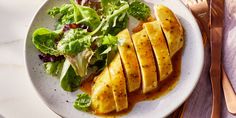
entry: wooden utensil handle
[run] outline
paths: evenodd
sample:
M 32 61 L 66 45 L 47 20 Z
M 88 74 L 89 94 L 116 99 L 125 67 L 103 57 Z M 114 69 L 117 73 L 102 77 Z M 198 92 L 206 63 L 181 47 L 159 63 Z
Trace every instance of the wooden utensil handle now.
M 210 29 L 210 33 L 211 49 L 211 63 L 210 72 L 212 89 L 212 93 L 213 97 L 211 118 L 220 118 L 221 114 L 221 53 L 222 31 L 222 27 L 215 27 Z
M 211 78 L 212 85 L 213 100 L 212 105 L 213 103 L 212 108 L 213 106 L 211 114 L 211 118 L 220 118 L 221 114 L 221 108 L 220 110 L 221 106 L 221 91 L 220 93 L 221 89 L 221 83 L 220 79 L 221 81 L 220 76 L 221 78 L 220 73 L 219 75 Z M 212 81 L 212 79 L 213 79 L 215 80 Z

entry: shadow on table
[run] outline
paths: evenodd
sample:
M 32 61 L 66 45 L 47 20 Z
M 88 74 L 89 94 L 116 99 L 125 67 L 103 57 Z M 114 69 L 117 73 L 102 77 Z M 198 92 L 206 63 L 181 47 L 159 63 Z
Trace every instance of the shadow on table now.
M 0 118 L 6 118 L 4 116 L 0 114 Z

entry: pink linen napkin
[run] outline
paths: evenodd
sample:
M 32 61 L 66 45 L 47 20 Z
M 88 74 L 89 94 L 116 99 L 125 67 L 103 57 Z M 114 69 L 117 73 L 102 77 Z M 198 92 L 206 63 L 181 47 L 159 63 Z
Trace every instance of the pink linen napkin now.
M 212 97 L 211 84 L 209 76 L 210 60 L 210 51 L 209 44 L 208 44 L 205 49 L 205 65 L 198 84 L 194 91 L 187 101 L 186 100 L 183 116 L 185 118 L 209 118 L 211 113 L 212 101 Z M 236 90 L 236 0 L 225 0 L 225 19 L 223 49 L 223 63 L 225 67 L 226 72 L 235 90 Z M 235 118 L 236 116 L 234 116 L 228 112 L 226 106 L 223 94 L 223 90 L 222 93 L 222 113 L 221 111 L 222 118 Z

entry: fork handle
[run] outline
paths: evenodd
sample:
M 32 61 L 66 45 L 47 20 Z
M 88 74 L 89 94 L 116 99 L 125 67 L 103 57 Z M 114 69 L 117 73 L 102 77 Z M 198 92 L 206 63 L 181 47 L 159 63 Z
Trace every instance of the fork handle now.
M 221 53 L 222 33 L 223 29 L 220 27 L 212 27 L 210 30 L 210 37 L 211 55 L 211 59 L 210 76 L 212 88 L 212 93 L 213 97 L 211 118 L 220 118 L 221 114 Z
M 212 107 L 211 118 L 220 118 L 221 114 L 221 108 L 220 110 L 221 106 L 221 102 L 220 104 L 221 100 L 221 91 L 220 93 L 221 89 L 221 79 L 220 77 L 222 76 L 218 75 L 220 76 L 211 77 L 212 86 L 213 100 L 212 105 L 213 103 Z

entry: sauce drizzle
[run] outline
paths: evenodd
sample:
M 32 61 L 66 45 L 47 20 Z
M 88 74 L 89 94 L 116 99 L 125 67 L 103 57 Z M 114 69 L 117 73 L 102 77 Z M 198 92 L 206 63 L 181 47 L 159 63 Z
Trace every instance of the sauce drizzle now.
M 121 116 L 126 114 L 130 112 L 135 105 L 136 103 L 149 100 L 155 100 L 165 95 L 173 89 L 174 89 L 178 82 L 180 78 L 181 68 L 182 53 L 182 49 L 176 53 L 172 58 L 173 70 L 172 74 L 165 80 L 163 82 L 159 82 L 159 85 L 157 89 L 149 93 L 145 94 L 142 93 L 142 89 L 137 90 L 131 93 L 128 93 L 128 99 L 129 105 L 128 109 L 124 110 L 120 112 L 116 112 L 116 111 L 106 114 L 101 114 L 103 115 L 97 114 L 95 114 L 104 117 L 112 117 Z M 88 79 L 88 81 L 84 81 L 82 84 L 80 89 L 84 92 L 90 95 L 91 95 L 91 90 L 93 82 L 93 79 Z

